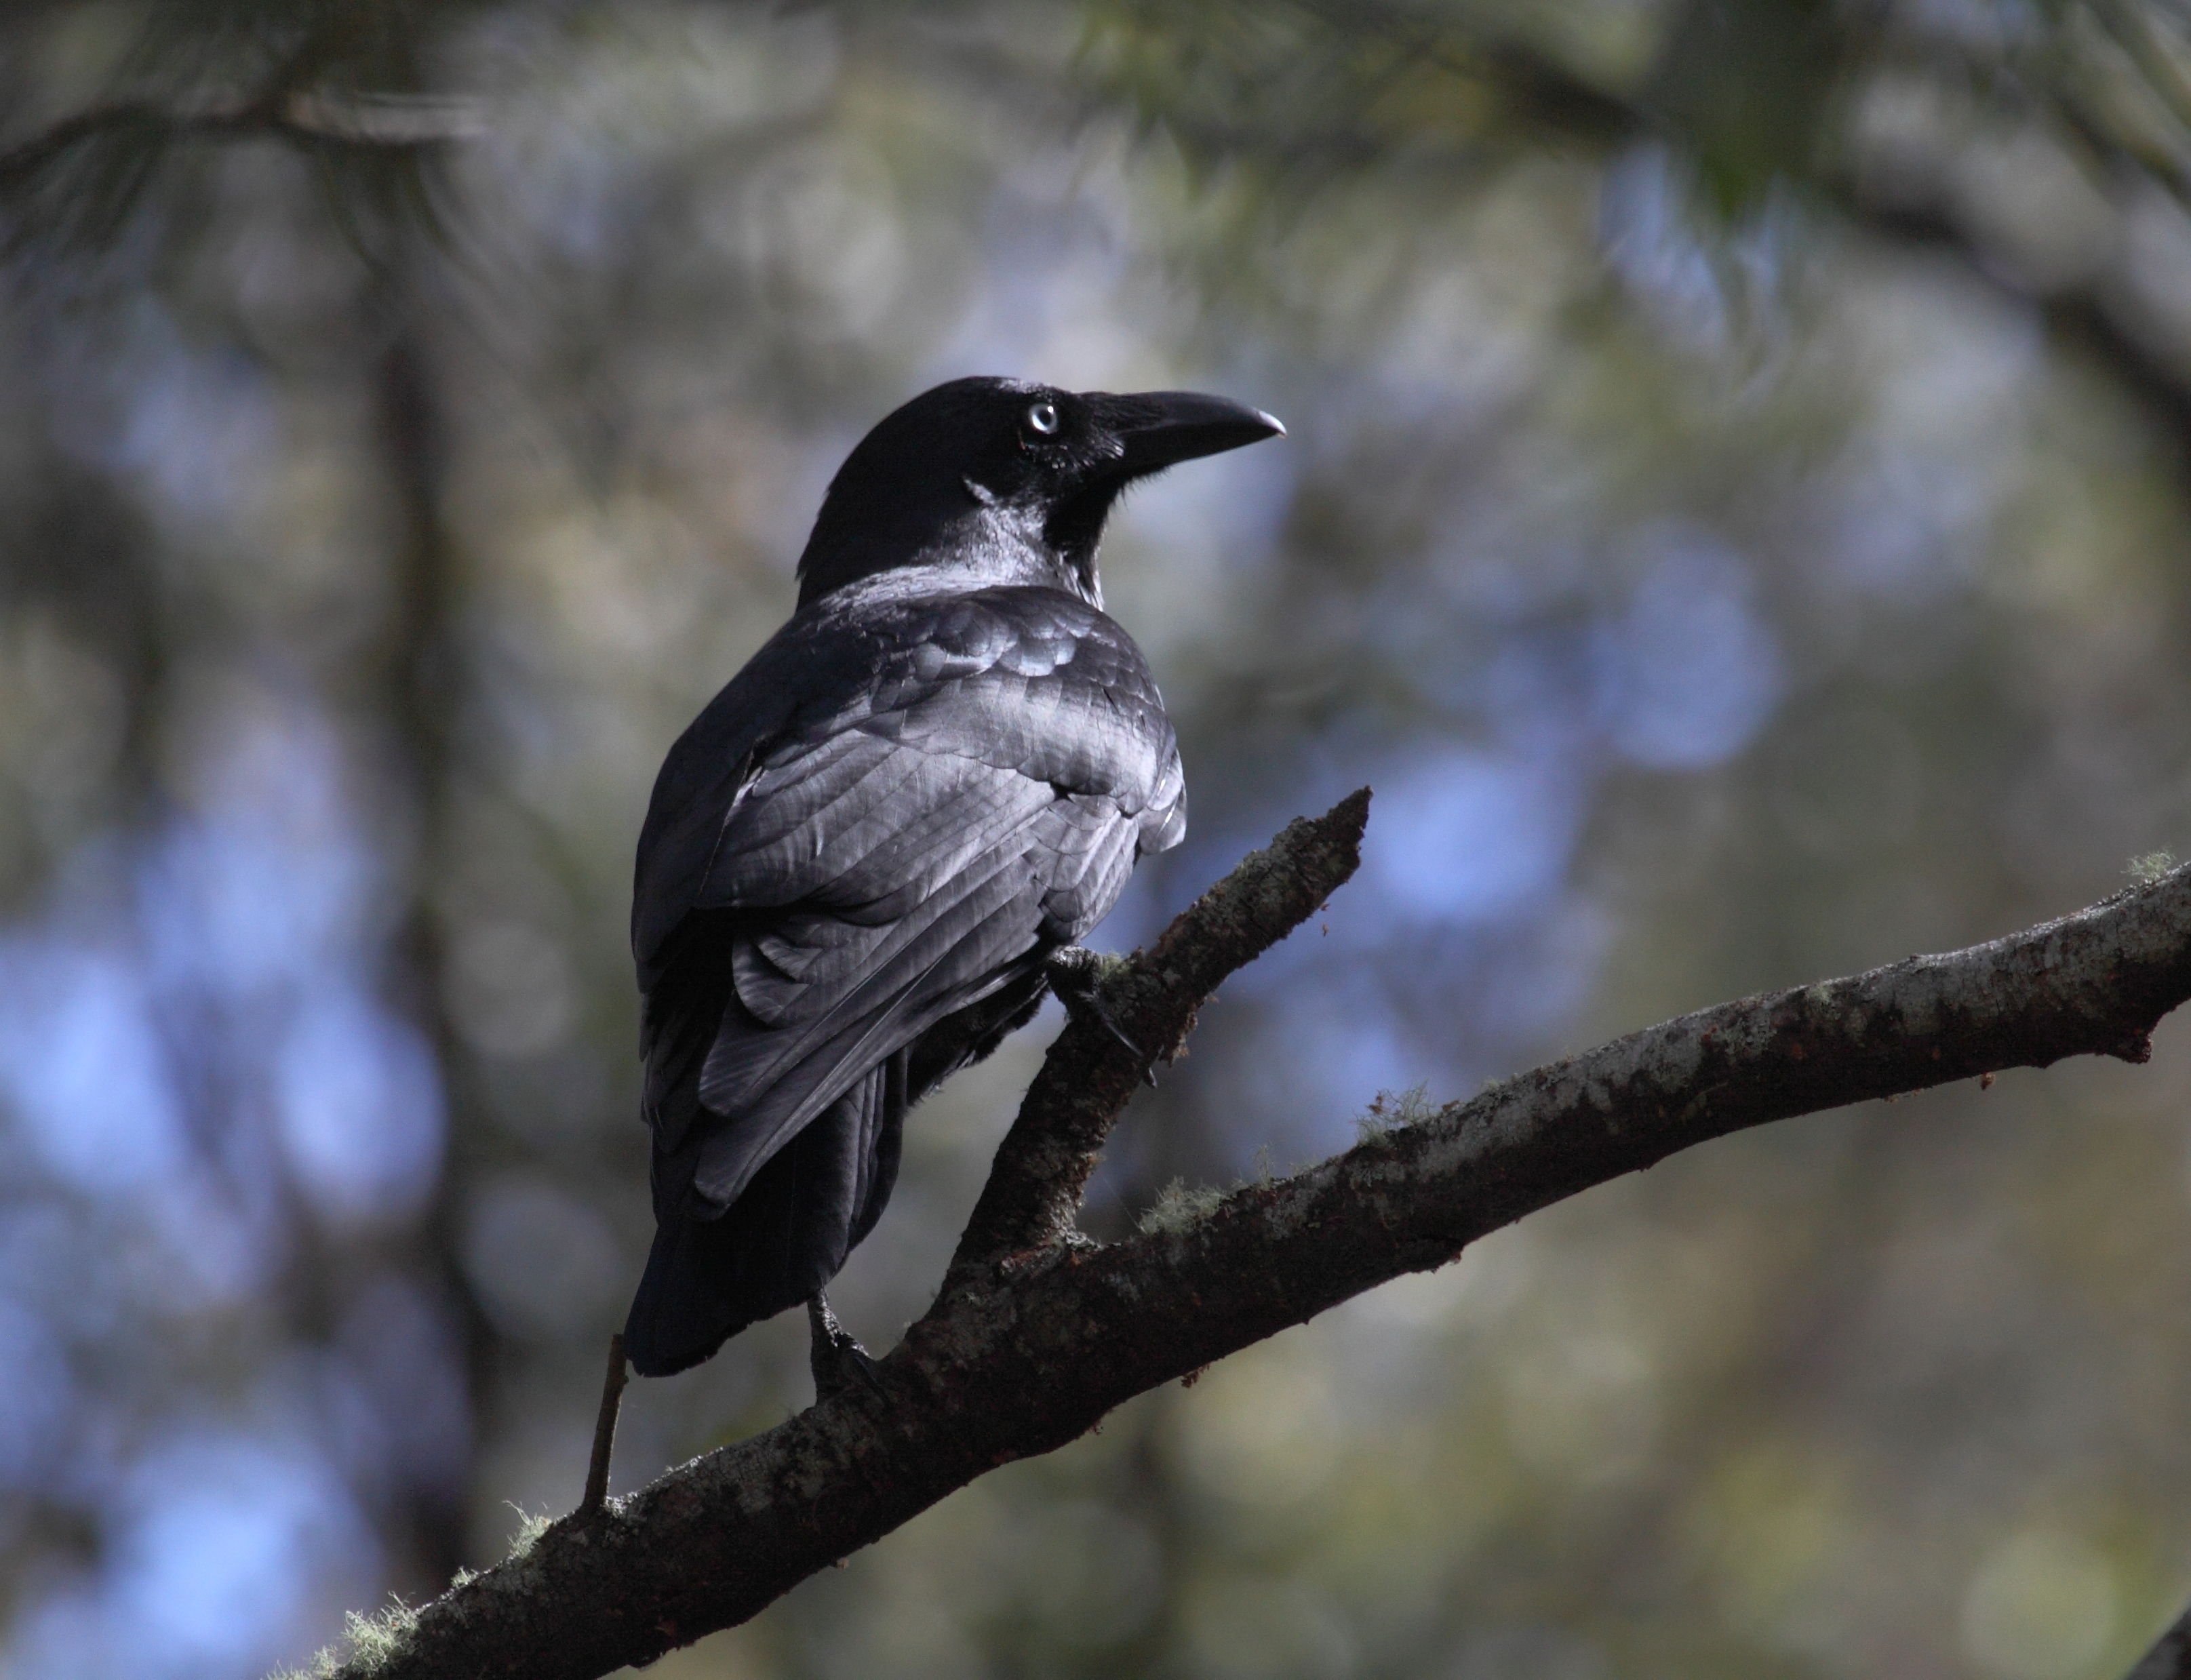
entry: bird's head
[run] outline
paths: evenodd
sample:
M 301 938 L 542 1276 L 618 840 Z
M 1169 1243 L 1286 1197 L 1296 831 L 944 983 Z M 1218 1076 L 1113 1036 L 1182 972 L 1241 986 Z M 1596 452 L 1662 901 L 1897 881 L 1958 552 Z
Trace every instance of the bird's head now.
M 834 479 L 799 567 L 801 606 L 852 582 L 902 567 L 942 565 L 1003 580 L 1024 580 L 1031 565 L 1056 573 L 1050 581 L 1100 603 L 1094 557 L 1108 512 L 1128 484 L 1179 463 L 1284 434 L 1272 417 L 1226 399 L 1188 392 L 1083 393 L 996 377 L 966 377 L 933 388 L 886 417 L 856 447 Z

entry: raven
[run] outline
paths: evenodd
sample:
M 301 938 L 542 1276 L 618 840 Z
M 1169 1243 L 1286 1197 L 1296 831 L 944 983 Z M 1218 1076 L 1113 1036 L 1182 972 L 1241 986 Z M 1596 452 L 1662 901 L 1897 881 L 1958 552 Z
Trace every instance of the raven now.
M 1175 463 L 1283 434 L 1270 416 L 1215 396 L 1170 391 L 1120 395 L 976 377 L 931 389 L 883 419 L 853 451 L 832 481 L 800 563 L 797 611 L 680 736 L 659 773 L 638 848 L 632 930 L 642 1002 L 643 1115 L 652 1133 L 651 1187 L 658 1229 L 626 1325 L 624 1349 L 637 1373 L 665 1376 L 705 1360 L 740 1329 L 798 1303 L 809 1304 L 817 1386 L 868 1364 L 829 1314 L 821 1291 L 878 1220 L 896 1178 L 904 1113 L 951 1072 L 987 1054 L 1055 988 L 1070 1006 L 1093 1007 L 1078 940 L 1113 907 L 1138 855 L 1175 845 L 1185 830 L 1185 792 L 1175 735 L 1141 650 L 1102 608 L 1095 556 L 1107 515 L 1126 485 Z

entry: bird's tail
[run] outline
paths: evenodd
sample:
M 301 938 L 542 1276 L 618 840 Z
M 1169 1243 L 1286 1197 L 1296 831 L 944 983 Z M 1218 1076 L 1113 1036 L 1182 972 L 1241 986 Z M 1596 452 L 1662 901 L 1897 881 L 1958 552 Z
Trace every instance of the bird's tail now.
M 768 1160 L 730 1208 L 714 1217 L 696 1217 L 680 1211 L 662 1217 L 624 1331 L 625 1354 L 640 1376 L 667 1376 L 703 1362 L 739 1330 L 813 1297 L 827 1284 L 878 1217 L 896 1177 L 906 1100 L 903 1053 L 869 1073 Z

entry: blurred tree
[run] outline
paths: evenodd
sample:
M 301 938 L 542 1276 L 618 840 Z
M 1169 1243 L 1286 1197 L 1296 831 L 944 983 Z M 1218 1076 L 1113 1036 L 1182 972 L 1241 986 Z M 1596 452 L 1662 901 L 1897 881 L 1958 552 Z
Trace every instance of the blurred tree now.
M 644 1236 L 621 922 L 630 837 L 662 746 L 782 611 L 801 525 L 848 440 L 930 377 L 985 366 L 1096 385 L 1194 379 L 1238 388 L 1294 423 L 1291 460 L 1143 497 L 1107 551 L 1112 598 L 1153 653 L 1187 734 L 1197 833 L 1116 922 L 1129 945 L 1285 814 L 1370 777 L 1381 797 L 1355 914 L 1233 984 L 1186 1064 L 1117 1139 L 1096 1216 L 1117 1230 L 1172 1177 L 1218 1181 L 1330 1149 L 1376 1087 L 1450 1087 L 1718 996 L 1978 937 L 2078 902 L 2186 826 L 2187 735 L 2185 21 L 2171 4 L 982 5 L 50 3 L 14 7 L 0 51 L 8 411 L 0 417 L 1 1346 L 28 1378 L 0 1410 L 10 1664 L 28 1672 L 235 1674 L 322 1640 L 343 1608 L 494 1555 L 510 1513 L 574 1497 L 597 1356 Z M 691 1660 L 696 1671 L 1507 1673 L 2109 1673 L 2165 1617 L 2188 1569 L 2180 1075 L 2166 1045 L 2144 1084 L 2072 1076 L 1723 1145 L 1497 1238 L 1435 1285 L 1397 1289 L 1141 1406 L 1099 1441 L 996 1479 Z M 921 1308 L 1027 1059 L 1022 1050 L 925 1110 L 901 1197 L 846 1300 L 881 1335 Z M 772 1421 L 800 1397 L 796 1337 L 767 1332 L 720 1371 L 635 1395 L 623 1461 L 635 1473 Z

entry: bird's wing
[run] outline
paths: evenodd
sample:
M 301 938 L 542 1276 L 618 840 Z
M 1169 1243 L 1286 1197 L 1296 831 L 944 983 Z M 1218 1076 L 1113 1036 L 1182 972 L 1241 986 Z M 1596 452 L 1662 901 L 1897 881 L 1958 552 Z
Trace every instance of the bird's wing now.
M 689 894 L 673 924 L 661 905 L 635 905 L 635 928 L 671 926 L 658 951 L 639 951 L 647 990 L 650 1111 L 660 1149 L 680 1152 L 699 1122 L 692 1182 L 708 1202 L 725 1206 L 777 1149 L 853 1081 L 940 1019 L 1009 982 L 1050 946 L 1078 937 L 1112 905 L 1139 849 L 1175 837 L 1181 791 L 1175 741 L 1139 652 L 1114 623 L 1073 598 L 1043 589 L 1003 589 L 891 606 L 856 620 L 857 647 L 780 666 L 802 687 L 775 695 L 782 721 L 773 734 L 730 744 L 737 776 L 666 765 L 663 785 L 692 789 L 712 817 L 657 808 L 647 827 L 688 854 L 666 869 L 641 846 L 640 889 L 674 883 Z

